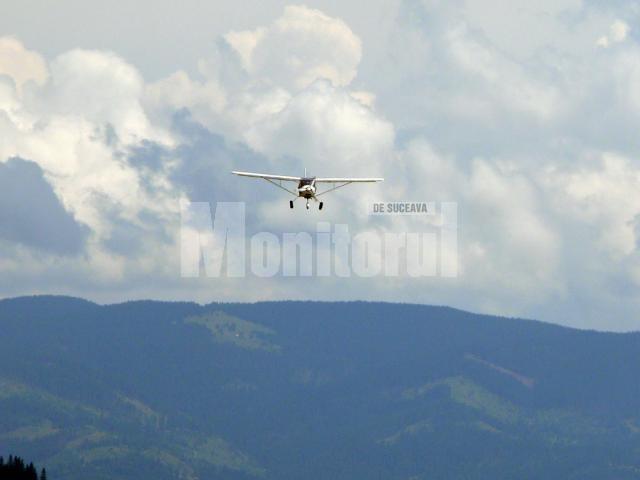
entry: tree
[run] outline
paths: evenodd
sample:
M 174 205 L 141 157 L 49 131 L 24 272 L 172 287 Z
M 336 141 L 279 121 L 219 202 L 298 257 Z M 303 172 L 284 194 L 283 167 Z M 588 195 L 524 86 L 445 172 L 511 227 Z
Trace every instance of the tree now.
M 33 464 L 34 463 L 31 463 L 25 468 L 24 473 L 24 478 L 30 480 L 38 480 L 37 470 Z
M 33 463 L 26 464 L 24 460 L 20 457 L 10 455 L 5 464 L 4 457 L 0 457 L 0 479 L 15 480 L 39 480 L 37 470 Z M 46 480 L 46 470 L 43 468 L 41 473 L 40 480 L 44 479 Z

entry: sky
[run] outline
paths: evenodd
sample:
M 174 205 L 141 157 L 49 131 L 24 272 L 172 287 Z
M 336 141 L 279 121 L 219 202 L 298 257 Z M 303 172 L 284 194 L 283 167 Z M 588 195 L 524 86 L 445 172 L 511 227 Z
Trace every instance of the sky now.
M 582 328 L 623 331 L 640 329 L 640 134 L 640 38 L 634 28 L 640 16 L 639 4 L 630 1 L 416 0 L 332 1 L 293 3 L 281 1 L 161 1 L 117 2 L 29 0 L 4 4 L 0 22 L 0 296 L 64 293 L 106 303 L 144 298 L 206 302 L 291 299 L 374 300 L 446 305 L 478 312 L 537 319 Z M 352 232 L 420 232 L 433 226 L 422 216 L 370 216 L 367 209 L 377 201 L 457 202 L 458 208 L 458 277 L 368 277 L 181 278 L 180 271 L 180 203 L 184 201 L 247 202 L 247 233 L 315 231 L 318 220 L 349 225 Z M 347 188 L 327 197 L 324 211 L 288 208 L 286 195 L 268 185 L 230 176 L 234 169 L 298 175 L 306 168 L 317 176 L 384 176 L 383 185 Z

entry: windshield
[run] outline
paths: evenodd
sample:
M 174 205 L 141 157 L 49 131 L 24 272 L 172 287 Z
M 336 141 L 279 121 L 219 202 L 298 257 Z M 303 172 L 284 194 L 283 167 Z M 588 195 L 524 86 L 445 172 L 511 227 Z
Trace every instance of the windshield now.
M 314 179 L 315 178 L 302 178 L 299 183 L 299 187 L 301 187 L 307 185 L 313 185 Z

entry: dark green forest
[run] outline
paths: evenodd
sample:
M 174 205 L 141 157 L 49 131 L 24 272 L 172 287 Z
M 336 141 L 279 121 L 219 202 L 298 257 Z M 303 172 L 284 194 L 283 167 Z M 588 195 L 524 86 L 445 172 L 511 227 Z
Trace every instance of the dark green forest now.
M 576 330 L 535 321 L 479 315 L 444 307 L 374 303 L 271 302 L 252 304 L 137 302 L 103 306 L 75 298 L 33 297 L 0 301 L 0 450 L 19 453 L 47 469 L 50 478 L 69 480 L 208 479 L 268 479 L 351 480 L 355 478 L 420 480 L 485 479 L 640 479 L 640 333 L 623 334 Z

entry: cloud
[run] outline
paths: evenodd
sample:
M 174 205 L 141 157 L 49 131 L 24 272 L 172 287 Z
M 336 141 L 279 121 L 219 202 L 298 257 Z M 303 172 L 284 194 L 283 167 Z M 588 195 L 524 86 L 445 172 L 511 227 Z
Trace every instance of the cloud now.
M 17 90 L 16 83 L 0 80 L 0 165 L 13 175 L 17 191 L 9 190 L 24 199 L 19 209 L 12 207 L 30 228 L 16 221 L 6 223 L 3 237 L 8 242 L 3 260 L 3 275 L 13 291 L 22 284 L 27 292 L 52 290 L 70 293 L 95 285 L 99 290 L 129 277 L 135 278 L 163 270 L 164 266 L 154 259 L 156 254 L 175 245 L 174 234 L 167 234 L 162 227 L 168 220 L 175 222 L 180 192 L 174 193 L 165 176 L 166 169 L 143 170 L 127 161 L 127 151 L 147 141 L 169 148 L 174 140 L 170 133 L 150 120 L 141 103 L 145 82 L 135 68 L 111 52 L 73 50 L 57 57 L 47 65 L 48 76 L 42 83 L 28 82 L 22 94 Z M 31 170 L 16 179 L 12 157 L 29 158 L 42 179 Z M 61 264 L 54 259 L 60 254 L 78 254 Z M 15 50 L 28 59 L 33 55 L 23 48 Z
M 146 86 L 142 100 L 145 110 L 151 118 L 163 122 L 165 127 L 170 127 L 175 112 L 185 109 L 189 110 L 191 114 L 207 124 L 225 108 L 226 97 L 222 87 L 217 81 L 199 82 L 192 79 L 183 71 L 179 71 L 166 78 Z
M 63 207 L 50 185 L 46 180 L 40 167 L 35 163 L 18 158 L 13 158 L 0 165 L 0 239 L 58 255 L 70 255 L 79 254 L 83 249 L 88 232 L 86 226 L 77 223 L 73 216 Z
M 342 20 L 331 17 L 319 11 L 302 6 L 287 6 L 282 15 L 270 25 L 252 30 L 229 32 L 219 39 L 211 56 L 199 62 L 199 72 L 205 80 L 195 80 L 180 71 L 147 87 L 144 97 L 145 108 L 153 115 L 159 115 L 167 125 L 171 122 L 172 113 L 181 108 L 187 108 L 195 120 L 211 130 L 240 141 L 246 140 L 244 133 L 255 124 L 267 122 L 286 107 L 294 96 L 305 91 L 318 81 L 325 81 L 336 87 L 347 87 L 355 77 L 362 54 L 361 41 Z M 374 96 L 369 92 L 358 90 L 351 93 L 363 104 L 372 104 Z
M 78 117 L 98 125 L 108 124 L 113 127 L 117 136 L 125 142 L 131 142 L 145 138 L 162 139 L 162 133 L 153 128 L 140 103 L 144 82 L 138 71 L 115 54 L 109 52 L 82 50 L 74 50 L 58 56 L 51 64 L 51 81 L 42 91 L 37 106 L 44 108 L 40 113 L 44 115 L 57 115 L 71 117 Z
M 561 235 L 543 207 L 545 194 L 536 178 L 508 162 L 477 157 L 468 165 L 452 156 L 446 157 L 422 137 L 409 141 L 401 155 L 400 164 L 406 167 L 398 176 L 412 180 L 408 190 L 429 193 L 429 197 L 457 203 L 459 215 L 459 264 L 461 271 L 454 291 L 465 291 L 468 308 L 472 305 L 485 311 L 516 314 L 524 308 L 530 308 L 562 292 L 564 287 L 562 274 L 558 267 L 562 252 Z M 391 225 L 389 231 L 417 231 L 416 219 L 404 225 Z M 451 303 L 451 292 L 437 292 Z
M 303 6 L 287 6 L 282 16 L 269 26 L 250 31 L 230 32 L 223 37 L 239 56 L 245 70 L 256 82 L 265 82 L 292 90 L 303 89 L 318 79 L 326 79 L 339 86 L 348 85 L 354 78 L 362 55 L 361 41 L 342 20 L 330 17 L 322 12 Z
M 46 80 L 48 76 L 48 70 L 44 59 L 37 53 L 26 49 L 16 38 L 10 37 L 0 37 L 0 76 L 5 75 L 11 78 L 15 84 L 17 91 L 21 93 L 25 85 L 29 82 L 33 82 L 37 85 L 42 85 Z
M 594 237 L 596 248 L 611 256 L 611 260 L 623 258 L 634 253 L 638 247 L 638 240 L 635 224 L 635 220 L 640 213 L 640 169 L 629 159 L 615 153 L 605 152 L 600 157 L 595 165 L 582 167 L 574 170 L 555 171 L 547 177 L 551 188 L 568 210 L 564 213 L 585 224 L 597 226 Z
M 346 175 L 345 165 L 353 175 L 362 174 L 381 169 L 382 155 L 388 155 L 392 148 L 394 139 L 393 127 L 368 107 L 364 105 L 346 91 L 335 87 L 325 80 L 318 80 L 290 100 L 283 109 L 272 115 L 266 116 L 252 125 L 245 136 L 247 142 L 253 149 L 276 158 L 290 156 L 298 158 L 310 165 L 314 165 L 335 176 Z
M 516 62 L 510 60 L 490 45 L 485 45 L 478 37 L 471 34 L 465 25 L 461 25 L 450 30 L 446 36 L 454 66 L 460 69 L 461 75 L 469 75 L 474 83 L 479 84 L 485 88 L 477 88 L 483 95 L 485 105 L 480 104 L 483 114 L 490 113 L 498 105 L 503 105 L 505 110 L 519 110 L 524 113 L 533 115 L 542 120 L 549 120 L 557 114 L 557 110 L 561 103 L 561 96 L 554 85 L 537 81 L 533 75 Z
M 40 174 L 18 182 L 28 191 L 47 191 L 76 242 L 65 238 L 50 250 L 12 222 L 2 236 L 7 247 L 2 262 L 1 292 L 58 290 L 104 300 L 133 296 L 195 299 L 254 300 L 261 298 L 383 299 L 444 304 L 501 314 L 535 316 L 562 323 L 603 328 L 635 328 L 640 276 L 638 183 L 640 170 L 637 160 L 640 93 L 640 49 L 629 29 L 631 10 L 570 0 L 540 3 L 492 1 L 488 3 L 409 0 L 386 6 L 383 25 L 373 24 L 375 16 L 360 16 L 351 23 L 309 7 L 289 6 L 273 20 L 222 35 L 193 72 L 188 64 L 169 76 L 148 82 L 133 64 L 113 52 L 75 49 L 47 61 L 12 38 L 0 39 L 0 162 L 16 156 L 34 161 Z M 348 224 L 352 234 L 433 231 L 434 219 L 421 217 L 373 217 L 365 214 L 372 201 L 455 201 L 459 205 L 459 278 L 311 278 L 302 290 L 297 279 L 180 279 L 179 274 L 179 203 L 180 199 L 247 202 L 247 232 L 315 231 L 317 220 Z M 315 175 L 384 175 L 385 184 L 340 190 L 328 198 L 323 212 L 287 209 L 287 198 L 264 182 L 240 181 L 227 172 L 239 169 L 295 174 L 306 168 Z M 354 31 L 375 32 L 377 42 L 363 42 Z M 76 255 L 61 264 L 55 260 L 63 251 Z M 593 44 L 605 32 L 607 49 Z M 14 162 L 0 163 L 0 172 Z
M 599 47 L 608 48 L 614 44 L 623 42 L 627 37 L 629 33 L 630 29 L 629 25 L 623 21 L 617 20 L 610 26 L 608 34 L 599 38 L 596 43 Z

